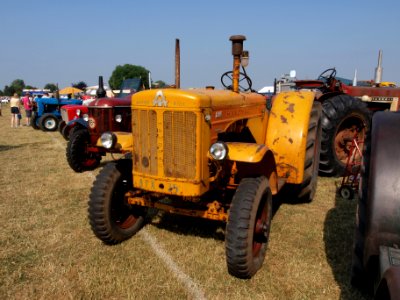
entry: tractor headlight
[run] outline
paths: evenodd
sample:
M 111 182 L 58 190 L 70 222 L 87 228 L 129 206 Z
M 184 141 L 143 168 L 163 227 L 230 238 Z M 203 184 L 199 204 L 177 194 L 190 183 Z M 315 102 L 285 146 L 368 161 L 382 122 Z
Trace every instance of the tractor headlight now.
M 122 115 L 119 114 L 115 116 L 115 121 L 119 123 L 123 122 L 122 121 Z
M 76 110 L 76 115 L 79 117 L 81 114 L 81 110 L 79 109 Z
M 84 121 L 88 122 L 89 120 L 89 115 L 87 114 L 83 114 L 82 118 L 83 118 Z
M 100 136 L 102 146 L 107 149 L 111 149 L 115 146 L 117 139 L 115 135 L 111 132 L 105 132 Z
M 226 144 L 222 142 L 216 142 L 210 146 L 209 152 L 212 158 L 218 161 L 224 160 L 227 157 L 228 153 L 228 148 Z

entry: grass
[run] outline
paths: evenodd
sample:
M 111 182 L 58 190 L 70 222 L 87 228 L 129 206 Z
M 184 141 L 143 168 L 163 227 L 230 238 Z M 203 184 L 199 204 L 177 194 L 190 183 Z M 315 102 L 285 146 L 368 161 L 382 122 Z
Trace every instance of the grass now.
M 58 132 L 47 133 L 27 127 L 10 128 L 10 118 L 9 107 L 3 105 L 3 115 L 0 119 L 0 217 L 0 299 L 196 299 L 200 298 L 215 299 L 366 299 L 349 285 L 356 202 L 344 200 L 335 196 L 335 184 L 339 179 L 320 178 L 315 200 L 310 204 L 294 205 L 282 203 L 274 216 L 269 246 L 263 268 L 250 280 L 239 280 L 229 275 L 226 270 L 224 240 L 224 224 L 168 214 L 159 214 L 133 238 L 119 245 L 106 247 L 92 234 L 87 218 L 87 201 L 92 183 L 99 170 L 80 174 L 74 173 L 68 166 L 65 156 L 66 143 Z M 107 156 L 104 162 L 113 159 Z

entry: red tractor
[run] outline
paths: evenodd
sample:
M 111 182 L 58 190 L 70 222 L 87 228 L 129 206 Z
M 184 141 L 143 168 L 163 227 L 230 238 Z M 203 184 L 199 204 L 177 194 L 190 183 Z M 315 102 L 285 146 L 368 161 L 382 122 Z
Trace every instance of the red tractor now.
M 374 81 L 351 81 L 336 76 L 336 69 L 332 68 L 328 69 L 321 73 L 317 80 L 299 80 L 294 82 L 297 89 L 305 88 L 319 90 L 320 92 L 318 99 L 323 105 L 323 122 L 322 120 L 323 131 L 320 166 L 319 170 L 321 175 L 330 176 L 342 176 L 344 172 L 351 150 L 351 146 L 354 139 L 363 140 L 367 129 L 369 129 L 372 112 L 386 110 L 397 111 L 399 107 L 400 88 L 396 87 L 394 83 L 388 82 L 381 82 L 381 63 L 382 57 L 380 52 Z
M 83 107 L 78 107 L 80 118 L 74 119 L 65 126 L 62 132 L 66 133 L 68 128 L 69 135 L 69 139 L 66 150 L 66 155 L 68 163 L 75 172 L 82 172 L 94 169 L 99 165 L 102 157 L 108 152 L 120 153 L 119 149 L 108 150 L 101 146 L 99 139 L 103 132 L 113 130 L 111 131 L 131 132 L 131 95 L 136 92 L 142 89 L 142 82 L 141 78 L 125 79 L 122 85 L 120 94 L 114 98 L 106 98 L 103 86 L 102 78 L 99 78 L 99 89 L 97 92 L 98 99 L 90 102 L 84 112 Z M 74 111 L 74 106 L 69 108 Z

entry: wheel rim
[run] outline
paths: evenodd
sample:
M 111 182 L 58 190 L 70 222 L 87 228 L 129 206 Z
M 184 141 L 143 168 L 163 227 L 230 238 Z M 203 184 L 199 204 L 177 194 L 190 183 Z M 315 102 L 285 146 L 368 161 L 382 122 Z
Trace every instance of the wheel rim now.
M 344 165 L 346 165 L 352 150 L 352 143 L 353 139 L 363 140 L 365 135 L 366 129 L 363 119 L 358 116 L 354 115 L 347 118 L 340 123 L 336 132 L 335 139 L 335 145 L 334 143 L 336 158 Z M 360 160 L 360 157 L 356 158 Z
M 125 193 L 129 190 L 127 184 L 127 180 L 120 179 L 120 181 L 115 187 L 112 198 L 110 210 L 111 221 L 113 224 L 121 229 L 128 229 L 136 224 L 138 219 L 139 215 L 134 215 L 132 211 L 131 207 L 125 200 Z
M 268 196 L 267 194 L 264 194 L 257 213 L 254 230 L 253 243 L 253 257 L 257 257 L 264 244 L 266 244 L 268 241 L 270 225 L 270 221 L 269 214 L 271 213 L 271 209 L 269 205 Z
M 45 128 L 49 130 L 51 130 L 55 128 L 56 126 L 56 121 L 53 119 L 47 119 L 45 122 Z
M 347 199 L 349 199 L 351 196 L 351 192 L 348 187 L 343 187 L 340 192 L 340 193 L 342 197 L 342 198 Z

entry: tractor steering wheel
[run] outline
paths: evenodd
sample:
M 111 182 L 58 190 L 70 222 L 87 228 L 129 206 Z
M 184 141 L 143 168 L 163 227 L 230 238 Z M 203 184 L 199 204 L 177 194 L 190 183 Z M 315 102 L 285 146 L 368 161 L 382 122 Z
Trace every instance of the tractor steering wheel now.
M 320 80 L 324 82 L 325 83 L 329 83 L 336 75 L 336 69 L 334 68 L 330 68 L 324 71 L 319 75 L 317 80 Z
M 251 79 L 247 76 L 247 74 L 240 72 L 239 75 L 239 90 L 245 92 L 243 91 L 247 91 L 252 90 L 252 83 Z M 223 86 L 227 89 L 232 90 L 233 88 L 232 84 L 233 78 L 233 71 L 229 71 L 224 73 L 221 77 L 221 82 Z M 241 84 L 243 81 L 244 85 Z

